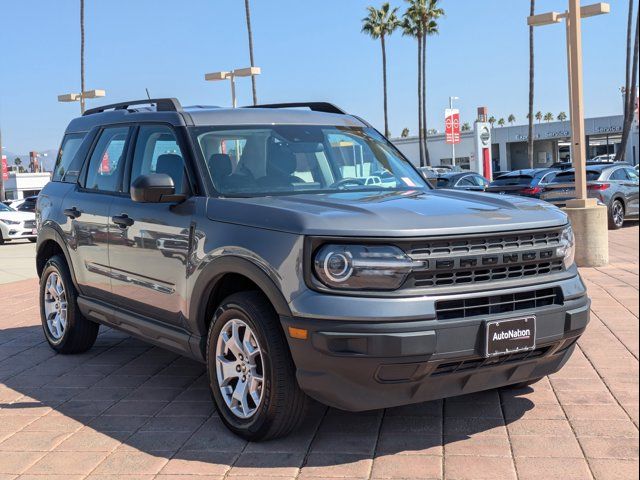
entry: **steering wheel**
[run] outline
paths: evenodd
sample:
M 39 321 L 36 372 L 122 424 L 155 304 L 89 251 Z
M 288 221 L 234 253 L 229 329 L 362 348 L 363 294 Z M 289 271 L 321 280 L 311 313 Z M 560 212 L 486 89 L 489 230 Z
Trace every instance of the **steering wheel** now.
M 348 185 L 360 186 L 361 182 L 356 178 L 350 177 L 348 178 L 344 178 L 335 182 L 329 186 L 332 188 L 343 189 Z

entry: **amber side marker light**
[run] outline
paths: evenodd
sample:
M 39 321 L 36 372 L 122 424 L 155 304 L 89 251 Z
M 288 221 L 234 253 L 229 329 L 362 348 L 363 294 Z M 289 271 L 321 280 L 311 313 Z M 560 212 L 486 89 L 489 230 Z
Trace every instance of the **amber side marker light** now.
M 288 331 L 291 338 L 301 339 L 304 340 L 308 339 L 308 332 L 306 329 L 302 329 L 293 327 L 288 327 Z

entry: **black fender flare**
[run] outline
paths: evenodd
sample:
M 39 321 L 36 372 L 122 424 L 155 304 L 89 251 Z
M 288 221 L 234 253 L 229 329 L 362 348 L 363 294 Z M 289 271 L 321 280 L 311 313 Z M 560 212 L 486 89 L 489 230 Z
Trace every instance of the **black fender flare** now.
M 264 270 L 253 262 L 245 258 L 237 256 L 225 256 L 214 260 L 207 264 L 200 273 L 196 284 L 191 292 L 189 307 L 189 315 L 196 334 L 203 336 L 207 335 L 207 323 L 209 319 L 205 318 L 208 301 L 218 282 L 225 274 L 231 273 L 243 275 L 256 284 L 266 296 L 280 316 L 291 316 L 291 310 L 282 293 L 275 283 Z
M 76 289 L 79 291 L 78 285 L 72 261 L 68 251 L 67 245 L 64 240 L 63 233 L 55 227 L 45 223 L 40 229 L 38 233 L 36 248 L 36 265 L 42 248 L 45 243 L 49 241 L 53 241 L 59 246 L 63 253 L 71 274 L 72 280 Z M 38 275 L 40 275 L 40 271 L 37 271 Z

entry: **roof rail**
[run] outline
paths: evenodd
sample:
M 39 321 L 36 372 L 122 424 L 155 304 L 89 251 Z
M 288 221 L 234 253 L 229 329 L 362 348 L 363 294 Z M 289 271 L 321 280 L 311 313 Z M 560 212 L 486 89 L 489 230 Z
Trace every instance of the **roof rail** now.
M 157 99 L 148 99 L 117 103 L 105 105 L 86 110 L 82 115 L 85 116 L 103 112 L 107 110 L 125 110 L 132 106 L 136 105 L 155 104 L 156 106 L 156 111 L 181 111 L 182 109 L 180 102 L 175 98 L 159 98 Z
M 244 107 L 245 108 L 291 108 L 306 107 L 313 111 L 346 115 L 346 112 L 333 104 L 326 102 L 293 102 L 291 103 L 260 104 Z

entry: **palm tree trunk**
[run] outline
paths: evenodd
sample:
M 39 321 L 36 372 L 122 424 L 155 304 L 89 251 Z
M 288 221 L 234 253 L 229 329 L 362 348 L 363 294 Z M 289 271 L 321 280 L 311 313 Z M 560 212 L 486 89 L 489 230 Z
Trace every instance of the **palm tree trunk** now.
M 251 23 L 250 12 L 250 7 L 249 0 L 245 0 L 245 9 L 247 29 L 249 46 L 250 66 L 254 68 L 254 60 L 253 43 Z M 251 75 L 252 89 L 253 105 L 257 105 L 257 100 L 256 79 L 255 75 Z
M 384 114 L 384 122 L 385 136 L 389 138 L 390 134 L 388 124 L 388 116 L 387 93 L 387 75 L 386 54 L 386 50 L 385 39 L 384 35 L 380 35 L 381 43 L 382 54 L 383 74 L 383 92 Z
M 533 136 L 534 124 L 534 46 L 534 27 L 530 25 L 529 30 L 529 88 L 528 111 L 528 143 L 527 147 L 528 151 L 528 156 L 529 168 L 533 168 L 534 164 L 534 140 Z M 530 14 L 532 17 L 535 13 L 535 0 L 531 0 L 530 5 Z
M 623 159 L 625 155 L 629 136 L 634 118 L 634 111 L 637 94 L 637 82 L 639 55 L 640 16 L 640 10 L 639 8 L 638 17 L 636 20 L 636 26 L 635 39 L 633 51 L 633 59 L 631 63 L 631 72 L 630 89 L 628 102 L 625 107 L 622 136 L 620 146 L 615 159 L 618 160 Z
M 80 97 L 80 101 L 81 113 L 83 114 L 85 110 L 85 100 L 84 96 L 85 88 L 85 69 L 84 60 L 85 40 L 84 17 L 84 0 L 80 0 L 80 23 L 81 39 L 80 72 L 81 88 Z
M 418 43 L 418 136 L 420 159 L 420 167 L 425 166 L 425 156 L 423 138 L 424 134 L 422 110 L 423 106 L 422 97 L 422 44 L 421 38 L 419 35 L 417 39 Z
M 633 0 L 629 0 L 627 31 L 626 48 L 625 82 L 623 114 L 624 115 L 623 124 L 622 142 L 621 143 L 620 148 L 616 153 L 615 160 L 619 161 L 623 159 L 625 152 L 628 135 L 627 131 L 625 135 L 625 128 L 629 115 L 633 116 L 634 103 L 630 102 L 632 94 L 631 89 L 631 80 L 632 74 L 631 70 L 632 56 L 632 43 L 633 21 L 633 12 L 634 8 L 633 4 Z
M 425 161 L 427 166 L 431 165 L 429 152 L 428 147 L 427 113 L 426 90 L 426 42 L 427 36 L 425 33 L 422 38 L 422 82 L 421 86 L 422 90 L 422 124 L 424 132 L 423 137 L 425 157 Z

